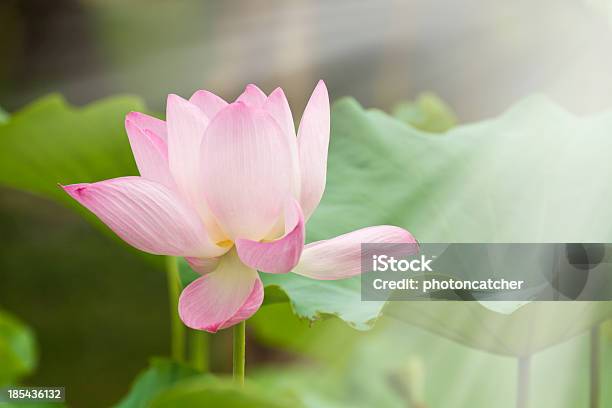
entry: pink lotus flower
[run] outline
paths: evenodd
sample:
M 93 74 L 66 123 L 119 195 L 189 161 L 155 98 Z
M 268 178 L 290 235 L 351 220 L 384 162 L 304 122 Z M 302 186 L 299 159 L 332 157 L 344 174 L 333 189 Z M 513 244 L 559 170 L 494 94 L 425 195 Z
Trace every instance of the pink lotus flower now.
M 360 274 L 360 246 L 362 242 L 416 242 L 409 232 L 397 227 L 381 226 L 362 229 L 328 240 L 305 245 L 305 223 L 318 205 L 324 191 L 330 126 L 329 93 L 321 80 L 314 91 L 305 110 L 296 136 L 292 114 L 282 89 L 278 88 L 267 97 L 256 85 L 249 85 L 236 101 L 230 104 L 208 91 L 198 91 L 188 101 L 176 95 L 168 95 L 166 122 L 140 113 L 132 112 L 126 116 L 126 129 L 140 176 L 121 177 L 94 183 L 76 184 L 63 187 L 65 191 L 96 215 L 121 238 L 131 245 L 148 253 L 184 257 L 201 276 L 184 289 L 180 298 L 179 311 L 182 320 L 188 327 L 213 332 L 231 326 L 252 316 L 262 304 L 264 291 L 257 270 L 269 273 L 295 273 L 314 279 L 335 280 Z

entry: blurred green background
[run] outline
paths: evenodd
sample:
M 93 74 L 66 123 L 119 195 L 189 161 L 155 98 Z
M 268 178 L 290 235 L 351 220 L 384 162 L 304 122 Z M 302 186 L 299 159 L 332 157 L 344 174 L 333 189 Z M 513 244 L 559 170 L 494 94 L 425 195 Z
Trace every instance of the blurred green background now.
M 163 112 L 167 93 L 189 96 L 196 89 L 209 89 L 231 101 L 252 81 L 268 92 L 283 86 L 297 120 L 317 79 L 324 78 L 333 101 L 349 95 L 367 108 L 377 108 L 397 116 L 397 122 L 367 114 L 344 99 L 334 110 L 332 144 L 334 162 L 327 196 L 309 231 L 311 239 L 324 238 L 372 223 L 397 223 L 427 239 L 490 239 L 523 240 L 517 224 L 526 228 L 530 240 L 612 240 L 608 203 L 612 193 L 604 185 L 609 176 L 607 130 L 612 130 L 609 115 L 583 125 L 543 103 L 517 108 L 520 126 L 512 127 L 508 118 L 487 128 L 463 127 L 452 136 L 479 139 L 509 129 L 523 136 L 513 149 L 513 138 L 497 147 L 521 155 L 524 151 L 549 152 L 553 137 L 564 141 L 569 128 L 594 136 L 579 157 L 587 163 L 597 153 L 590 189 L 581 189 L 584 205 L 539 207 L 542 202 L 563 197 L 567 190 L 551 188 L 522 203 L 522 214 L 536 208 L 534 219 L 544 219 L 549 231 L 505 207 L 506 198 L 523 188 L 522 179 L 532 175 L 532 166 L 515 175 L 511 164 L 466 141 L 441 146 L 413 128 L 436 132 L 497 116 L 528 95 L 541 92 L 574 114 L 594 114 L 612 106 L 612 4 L 606 0 L 488 2 L 483 0 L 441 1 L 368 1 L 258 2 L 73 0 L 41 1 L 3 0 L 0 4 L 0 107 L 11 115 L 48 93 L 59 93 L 72 105 L 80 106 L 120 93 L 143 98 L 108 104 L 114 107 L 77 122 L 60 108 L 49 108 L 34 131 L 17 123 L 0 136 L 2 183 L 0 190 L 0 306 L 31 328 L 37 344 L 38 368 L 25 370 L 24 384 L 66 386 L 70 407 L 107 407 L 124 398 L 137 374 L 148 366 L 150 356 L 169 355 L 169 317 L 166 278 L 157 261 L 146 258 L 98 230 L 79 214 L 48 198 L 61 195 L 55 184 L 88 181 L 82 161 L 68 180 L 45 170 L 58 157 L 68 163 L 81 152 L 61 144 L 62 138 L 109 137 L 115 145 L 101 143 L 100 172 L 114 177 L 113 170 L 132 166 L 121 117 L 132 108 Z M 499 355 L 500 344 L 483 346 L 496 330 L 475 329 L 470 337 L 454 334 L 453 326 L 469 324 L 452 313 L 428 316 L 427 322 L 381 318 L 371 332 L 356 331 L 337 318 L 311 324 L 293 317 L 288 303 L 267 305 L 248 323 L 247 370 L 253 382 L 269 389 L 294 392 L 305 406 L 514 407 L 516 358 Z M 565 333 L 545 346 L 573 338 L 533 356 L 532 403 L 534 407 L 587 407 L 589 367 L 588 336 L 577 312 L 575 325 L 555 329 L 544 326 L 540 331 Z M 218 374 L 231 372 L 231 333 L 210 336 L 210 369 Z M 602 327 L 602 384 L 612 381 L 612 329 Z M 381 181 L 390 170 L 378 161 L 382 155 L 405 174 L 387 183 L 402 183 L 395 193 Z M 495 178 L 468 183 L 475 171 L 461 162 L 475 163 L 508 183 L 504 191 Z M 464 191 L 484 191 L 495 213 L 465 210 L 483 200 Z M 364 191 L 374 187 L 390 197 L 384 204 L 372 202 Z M 534 323 L 564 321 L 563 316 L 544 313 Z M 358 175 L 366 177 L 361 185 L 341 187 Z M 612 404 L 612 391 L 604 386 L 601 400 Z M 565 209 L 577 217 L 554 224 Z M 581 175 L 580 163 L 560 174 Z M 528 112 L 541 112 L 542 126 Z M 565 154 L 571 144 L 560 144 L 558 154 Z M 437 159 L 418 161 L 433 150 Z M 460 208 L 445 205 L 453 199 L 461 201 Z M 528 164 L 537 167 L 538 157 L 527 158 Z M 540 190 L 535 183 L 524 194 Z M 530 326 L 508 326 L 520 332 Z M 423 310 L 408 312 L 423 318 Z

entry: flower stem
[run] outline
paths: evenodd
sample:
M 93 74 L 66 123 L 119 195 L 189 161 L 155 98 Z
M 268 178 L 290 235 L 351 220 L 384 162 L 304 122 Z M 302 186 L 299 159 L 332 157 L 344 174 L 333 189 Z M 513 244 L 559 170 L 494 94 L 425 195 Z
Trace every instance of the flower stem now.
M 166 268 L 168 285 L 170 309 L 171 329 L 171 354 L 173 359 L 182 363 L 185 359 L 185 327 L 181 321 L 178 312 L 178 304 L 181 288 L 178 266 L 178 263 L 176 257 L 166 256 Z
M 591 329 L 590 338 L 590 408 L 599 408 L 600 404 L 599 402 L 600 394 L 600 372 L 601 347 L 600 340 L 600 325 L 598 324 Z
M 242 321 L 234 326 L 233 331 L 233 380 L 240 385 L 244 385 L 245 365 L 245 321 Z
M 208 371 L 209 367 L 209 361 L 207 352 L 209 343 L 209 338 L 208 334 L 202 331 L 192 330 L 190 332 L 190 351 L 191 361 L 194 368 L 200 371 L 204 372 Z
M 516 408 L 528 408 L 529 394 L 530 370 L 530 364 L 531 356 L 529 355 L 518 357 L 518 365 L 517 388 L 517 400 Z

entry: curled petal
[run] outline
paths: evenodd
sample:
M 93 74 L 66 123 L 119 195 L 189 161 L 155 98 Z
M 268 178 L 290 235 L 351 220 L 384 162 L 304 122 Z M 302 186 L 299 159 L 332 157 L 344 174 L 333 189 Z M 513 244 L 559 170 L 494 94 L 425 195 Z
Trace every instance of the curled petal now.
M 205 257 L 218 256 L 228 251 L 211 243 L 203 226 L 196 213 L 176 197 L 174 192 L 161 184 L 139 177 L 123 177 L 90 184 L 76 184 L 63 187 L 66 192 L 96 215 L 120 237 L 131 245 L 143 251 L 155 254 L 176 256 Z
M 199 90 L 193 94 L 189 101 L 191 103 L 199 108 L 210 121 L 223 107 L 227 106 L 227 102 L 218 96 L 211 92 L 204 90 Z
M 393 226 L 376 226 L 358 230 L 327 240 L 319 241 L 306 245 L 299 263 L 292 272 L 311 278 L 321 280 L 334 280 L 352 277 L 361 273 L 361 243 L 402 243 L 417 244 L 416 239 L 408 232 L 401 228 Z
M 285 211 L 285 229 L 287 232 L 284 236 L 276 240 L 269 242 L 262 242 L 243 239 L 237 239 L 235 243 L 238 254 L 241 260 L 247 265 L 264 272 L 275 273 L 286 273 L 290 271 L 297 265 L 304 247 L 304 219 L 299 204 L 292 199 Z
M 262 107 L 266 101 L 266 96 L 264 92 L 260 90 L 255 84 L 250 84 L 246 86 L 244 91 L 236 100 L 236 102 L 242 102 L 249 106 L 254 107 Z
M 330 112 L 328 92 L 323 81 L 319 81 L 306 107 L 299 126 L 298 135 L 298 150 L 300 165 L 301 183 L 300 202 L 306 221 L 319 204 L 325 188 L 327 160 L 330 129 Z
M 145 178 L 162 184 L 168 187 L 172 187 L 174 183 L 169 170 L 167 152 L 167 146 L 165 140 L 149 129 L 139 127 L 137 122 L 132 120 L 133 114 L 129 114 L 126 118 L 125 125 L 129 140 L 136 163 L 141 176 Z
M 287 141 L 275 120 L 264 110 L 250 108 L 242 103 L 233 103 L 217 114 L 207 129 L 201 148 L 201 172 L 203 191 L 209 207 L 225 233 L 232 239 L 240 238 L 258 241 L 264 237 L 273 227 L 283 210 L 283 205 L 291 194 L 291 165 L 289 149 Z
M 232 326 L 251 317 L 261 306 L 264 298 L 264 289 L 261 281 L 258 276 L 251 292 L 246 300 L 235 315 L 233 316 L 220 327 L 221 330 Z
M 202 330 L 213 333 L 219 330 L 230 326 L 248 318 L 258 310 L 263 300 L 263 287 L 256 271 L 241 263 L 234 250 L 221 259 L 218 267 L 214 271 L 203 276 L 194 281 L 184 289 L 179 300 L 179 313 L 182 320 L 187 326 L 197 330 Z
M 166 124 L 163 120 L 138 112 L 130 112 L 126 117 L 126 119 L 134 123 L 136 126 L 144 131 L 148 131 L 160 138 L 165 142 L 167 141 L 167 131 Z

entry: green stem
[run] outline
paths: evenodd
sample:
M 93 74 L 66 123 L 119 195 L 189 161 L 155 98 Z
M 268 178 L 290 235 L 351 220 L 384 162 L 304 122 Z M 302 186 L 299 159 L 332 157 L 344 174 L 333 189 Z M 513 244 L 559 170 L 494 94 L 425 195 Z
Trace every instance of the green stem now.
M 170 310 L 171 328 L 171 350 L 172 358 L 177 361 L 182 362 L 185 360 L 185 327 L 181 321 L 178 312 L 178 302 L 181 290 L 181 286 L 177 260 L 175 257 L 167 256 L 166 259 L 166 266 L 168 285 Z
M 244 385 L 245 368 L 245 321 L 243 321 L 234 326 L 233 331 L 233 377 L 235 382 L 241 385 Z
M 530 370 L 530 364 L 531 356 L 527 355 L 518 357 L 518 366 L 517 389 L 517 401 L 516 408 L 528 408 L 529 394 Z
M 600 388 L 600 365 L 601 355 L 600 332 L 600 325 L 598 324 L 591 329 L 590 340 L 591 347 L 590 348 L 590 408 L 599 408 Z
M 192 330 L 190 332 L 190 351 L 191 361 L 194 368 L 200 371 L 204 372 L 208 371 L 209 367 L 208 350 L 209 342 L 209 338 L 208 334 L 202 331 Z

